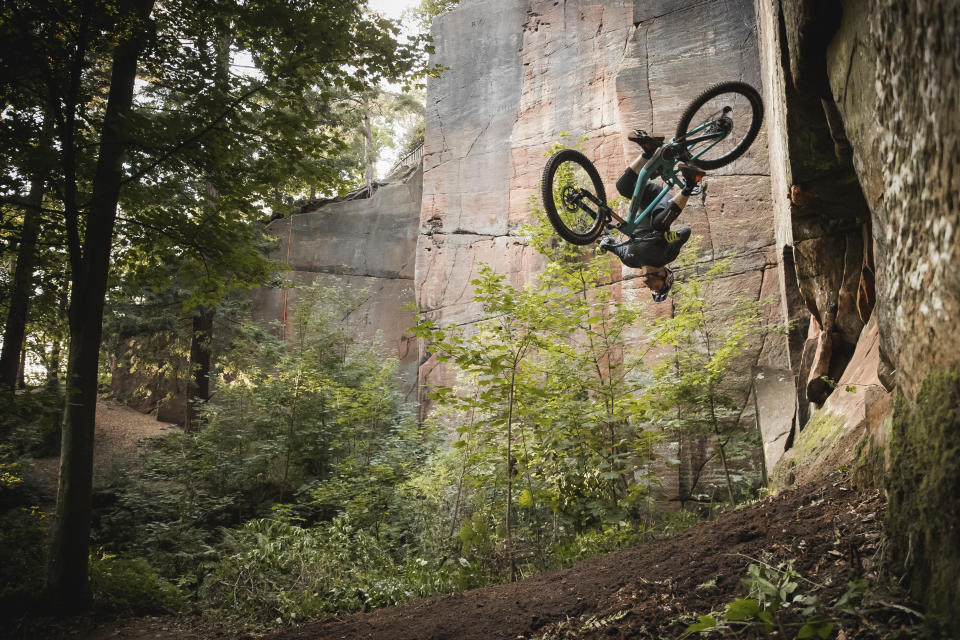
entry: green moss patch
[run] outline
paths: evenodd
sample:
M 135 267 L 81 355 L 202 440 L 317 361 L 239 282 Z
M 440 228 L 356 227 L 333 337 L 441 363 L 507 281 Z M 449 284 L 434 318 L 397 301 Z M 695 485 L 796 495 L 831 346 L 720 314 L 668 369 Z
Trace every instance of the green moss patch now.
M 888 494 L 887 527 L 897 568 L 907 576 L 913 595 L 926 604 L 931 619 L 942 625 L 951 636 L 960 635 L 960 583 L 960 371 L 930 374 L 924 382 L 914 404 L 910 404 L 900 392 L 895 400 L 890 449 L 890 464 L 885 483 Z
M 825 409 L 821 409 L 812 416 L 796 438 L 793 448 L 789 453 L 776 467 L 773 474 L 773 484 L 775 489 L 783 489 L 795 483 L 798 475 L 808 475 L 811 470 L 818 467 L 820 459 L 831 449 L 845 429 L 846 424 L 843 418 Z

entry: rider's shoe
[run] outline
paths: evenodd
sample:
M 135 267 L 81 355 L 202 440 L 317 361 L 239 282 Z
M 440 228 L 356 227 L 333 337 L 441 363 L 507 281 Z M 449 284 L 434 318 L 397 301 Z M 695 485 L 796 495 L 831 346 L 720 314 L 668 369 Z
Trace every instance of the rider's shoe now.
M 653 302 L 660 302 L 665 301 L 675 279 L 673 271 L 668 267 L 664 267 L 666 274 L 664 285 L 656 292 L 652 293 Z
M 643 150 L 643 157 L 649 159 L 653 153 L 663 144 L 665 138 L 662 136 L 651 136 L 644 130 L 638 129 L 628 135 L 628 140 L 640 145 Z
M 706 174 L 704 170 L 691 163 L 681 162 L 677 166 L 684 180 L 685 185 L 682 191 L 682 195 L 692 195 L 694 189 L 701 181 Z
M 599 246 L 602 251 L 612 251 L 612 247 L 618 244 L 613 236 L 604 236 L 601 240 Z

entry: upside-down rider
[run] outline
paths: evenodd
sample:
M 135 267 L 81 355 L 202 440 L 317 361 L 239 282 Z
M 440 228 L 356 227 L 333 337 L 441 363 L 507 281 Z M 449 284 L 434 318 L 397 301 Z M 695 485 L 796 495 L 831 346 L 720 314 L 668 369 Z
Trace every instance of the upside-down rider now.
M 645 285 L 653 292 L 653 300 L 659 302 L 665 300 L 674 280 L 673 272 L 667 265 L 676 259 L 682 247 L 690 238 L 691 228 L 685 224 L 671 231 L 670 226 L 683 210 L 690 196 L 700 193 L 704 171 L 692 164 L 681 162 L 677 166 L 684 180 L 684 189 L 675 197 L 666 194 L 649 215 L 644 218 L 632 237 L 618 244 L 613 237 L 608 236 L 601 239 L 600 248 L 616 255 L 627 267 L 644 269 L 643 277 Z M 623 173 L 616 182 L 618 193 L 628 198 L 632 197 L 640 169 L 665 140 L 662 136 L 652 137 L 642 130 L 637 130 L 627 138 L 641 146 L 643 152 Z M 641 209 L 647 207 L 662 189 L 650 181 L 641 196 Z

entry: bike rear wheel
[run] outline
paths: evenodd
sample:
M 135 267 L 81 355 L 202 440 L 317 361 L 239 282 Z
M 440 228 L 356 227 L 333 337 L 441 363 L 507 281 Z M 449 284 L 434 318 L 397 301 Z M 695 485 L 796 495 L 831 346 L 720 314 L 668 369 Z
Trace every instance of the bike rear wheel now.
M 585 245 L 594 241 L 602 232 L 606 218 L 600 206 L 605 206 L 606 200 L 604 188 L 598 172 L 587 157 L 574 149 L 564 149 L 551 156 L 543 170 L 541 186 L 543 203 L 549 220 L 559 235 L 565 240 L 576 245 Z
M 718 83 L 700 94 L 686 107 L 677 126 L 676 139 L 690 139 L 722 133 L 726 134 L 720 141 L 706 140 L 695 142 L 689 150 L 696 165 L 704 169 L 712 170 L 725 166 L 742 156 L 754 141 L 762 124 L 763 110 L 761 96 L 751 85 L 736 81 Z

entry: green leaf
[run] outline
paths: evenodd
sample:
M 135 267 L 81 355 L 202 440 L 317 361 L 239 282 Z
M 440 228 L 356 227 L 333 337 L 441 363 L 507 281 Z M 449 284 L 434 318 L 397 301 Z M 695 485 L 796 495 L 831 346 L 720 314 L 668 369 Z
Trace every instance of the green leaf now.
M 762 627 L 765 634 L 770 633 L 774 626 L 774 619 L 772 614 L 768 611 L 760 611 L 755 617 L 762 622 Z
M 715 628 L 717 625 L 717 620 L 713 616 L 705 615 L 701 615 L 698 622 L 687 627 L 686 633 L 690 633 L 699 632 Z
M 800 639 L 817 637 L 823 639 L 829 638 L 834 626 L 833 622 L 826 620 L 816 620 L 807 622 L 800 628 L 796 637 Z
M 532 494 L 529 489 L 524 489 L 518 498 L 518 506 L 525 508 L 529 508 L 533 506 L 533 498 Z
M 760 603 L 756 600 L 751 598 L 738 598 L 729 604 L 724 617 L 729 620 L 745 620 L 755 618 L 761 611 Z

